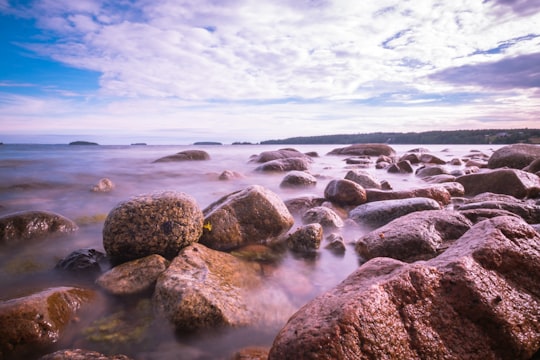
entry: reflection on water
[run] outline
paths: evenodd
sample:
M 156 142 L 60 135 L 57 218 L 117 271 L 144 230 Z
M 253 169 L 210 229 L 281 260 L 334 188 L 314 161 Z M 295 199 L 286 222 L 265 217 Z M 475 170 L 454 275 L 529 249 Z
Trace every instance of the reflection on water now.
M 57 212 L 75 221 L 81 227 L 78 232 L 63 236 L 54 236 L 22 246 L 0 249 L 0 274 L 1 300 L 18 297 L 56 285 L 78 285 L 93 287 L 93 282 L 83 278 L 67 277 L 51 270 L 60 259 L 77 249 L 92 248 L 103 251 L 101 232 L 105 216 L 117 203 L 139 194 L 165 190 L 182 191 L 194 197 L 202 208 L 230 193 L 255 184 L 261 185 L 275 192 L 284 200 L 303 195 L 322 195 L 326 185 L 332 178 L 343 178 L 352 165 L 345 165 L 344 157 L 325 155 L 331 150 L 342 145 L 301 145 L 293 147 L 304 152 L 317 152 L 320 156 L 315 158 L 310 172 L 319 179 L 316 187 L 302 190 L 278 187 L 284 175 L 254 172 L 257 165 L 249 162 L 250 156 L 268 150 L 279 150 L 279 146 L 246 145 L 238 146 L 78 146 L 56 145 L 2 145 L 0 149 L 0 215 L 27 210 L 44 210 Z M 245 329 L 218 329 L 202 334 L 176 334 L 166 322 L 149 316 L 145 299 L 117 299 L 104 297 L 103 302 L 81 317 L 81 322 L 74 325 L 58 347 L 84 347 L 108 353 L 122 352 L 139 359 L 195 359 L 223 357 L 242 347 L 258 345 L 270 346 L 279 328 Z M 298 257 L 288 254 L 276 264 L 269 264 L 265 271 L 269 283 L 285 291 L 293 305 L 298 308 L 312 298 L 336 285 L 355 269 L 361 261 L 354 252 L 351 244 L 342 257 L 322 248 L 313 258 Z M 383 170 L 375 170 L 374 163 L 367 169 L 379 180 L 387 180 L 394 189 L 404 189 L 421 185 L 421 181 L 412 174 L 390 174 Z M 433 145 L 428 147 L 432 153 L 446 160 L 465 155 L 473 148 L 489 155 L 493 152 L 490 146 L 466 145 L 447 146 Z M 194 148 L 206 150 L 212 156 L 210 161 L 152 163 L 156 159 L 184 150 Z M 135 329 L 126 346 L 104 341 L 94 342 L 98 333 L 105 337 L 108 331 L 114 330 L 114 326 Z M 89 190 L 103 177 L 111 179 L 116 187 L 111 193 L 94 193 Z M 367 231 L 360 227 L 350 226 L 343 229 L 342 236 L 348 244 Z M 243 174 L 244 178 L 225 181 L 218 180 L 219 175 L 227 169 Z M 394 145 L 399 154 L 418 146 L 410 145 Z M 295 226 L 301 225 L 298 218 Z

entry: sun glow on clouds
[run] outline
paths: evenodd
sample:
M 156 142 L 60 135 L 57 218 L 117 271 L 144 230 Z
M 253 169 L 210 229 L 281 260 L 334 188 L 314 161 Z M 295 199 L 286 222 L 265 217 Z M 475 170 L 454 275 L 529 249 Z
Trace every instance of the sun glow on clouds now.
M 40 122 L 35 124 L 35 130 L 57 131 L 66 129 L 90 132 L 94 129 L 121 131 L 128 125 L 135 132 L 150 132 L 162 129 L 177 129 L 185 135 L 191 130 L 198 136 L 226 141 L 243 140 L 259 141 L 269 138 L 320 134 L 383 131 L 389 127 L 396 131 L 490 127 L 534 127 L 538 118 L 540 50 L 540 6 L 538 1 L 441 1 L 429 0 L 407 1 L 290 0 L 268 1 L 240 0 L 163 1 L 36 0 L 23 7 L 1 0 L 0 13 L 33 19 L 43 38 L 33 37 L 18 45 L 39 55 L 69 66 L 99 73 L 99 90 L 81 95 L 78 100 L 66 96 L 35 98 L 11 94 L 0 86 L 0 115 L 6 132 L 17 132 L 19 118 L 27 124 L 41 112 Z M 490 116 L 507 122 L 485 123 Z M 73 89 L 64 89 L 66 94 L 73 95 Z

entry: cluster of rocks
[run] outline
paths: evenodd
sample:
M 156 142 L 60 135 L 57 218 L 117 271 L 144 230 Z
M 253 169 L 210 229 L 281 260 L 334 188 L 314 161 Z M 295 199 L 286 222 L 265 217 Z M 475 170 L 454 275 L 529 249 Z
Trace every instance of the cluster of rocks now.
M 286 358 L 504 358 L 529 359 L 540 350 L 540 236 L 536 230 L 540 221 L 540 206 L 535 199 L 540 193 L 540 179 L 535 171 L 540 155 L 536 146 L 515 145 L 501 148 L 490 157 L 474 153 L 469 157 L 446 162 L 421 148 L 397 158 L 395 151 L 386 144 L 359 144 L 333 150 L 330 154 L 347 156 L 347 163 L 360 167 L 349 171 L 343 179 L 330 179 L 321 196 L 303 196 L 285 200 L 258 184 L 227 195 L 201 210 L 192 196 L 177 192 L 164 192 L 139 196 L 120 203 L 108 215 L 103 227 L 103 244 L 106 254 L 83 252 L 84 267 L 65 259 L 59 269 L 88 269 L 97 276 L 96 283 L 103 292 L 116 296 L 149 296 L 157 318 L 165 318 L 176 330 L 192 332 L 219 327 L 282 326 L 270 349 L 257 349 L 257 358 L 281 359 Z M 80 288 L 54 288 L 37 294 L 0 303 L 0 358 L 28 353 L 29 349 L 46 348 L 61 338 L 64 327 L 75 318 L 78 310 L 92 304 L 99 291 Z M 309 302 L 297 311 L 285 291 L 264 276 L 267 263 L 288 250 L 301 254 L 315 253 L 323 243 L 330 251 L 344 252 L 347 248 L 340 229 L 349 226 L 367 230 L 352 243 L 363 264 L 339 285 Z M 0 217 L 0 241 L 4 244 L 78 229 L 73 222 L 56 214 L 34 212 Z M 280 149 L 252 157 L 258 171 L 286 171 L 282 187 L 307 187 L 315 185 L 317 178 L 307 172 L 316 154 L 304 154 L 294 149 Z M 376 157 L 376 167 L 390 172 L 413 173 L 427 181 L 423 187 L 397 191 L 360 168 L 372 163 L 370 157 Z M 177 154 L 165 161 L 192 159 L 196 155 Z M 98 267 L 104 256 L 114 265 L 110 270 Z M 85 356 L 83 350 L 64 350 L 74 356 Z M 88 352 L 88 358 L 108 358 L 101 354 Z M 60 352 L 43 358 L 69 358 Z M 448 171 L 446 167 L 460 165 L 460 170 Z M 462 170 L 463 163 L 473 162 Z

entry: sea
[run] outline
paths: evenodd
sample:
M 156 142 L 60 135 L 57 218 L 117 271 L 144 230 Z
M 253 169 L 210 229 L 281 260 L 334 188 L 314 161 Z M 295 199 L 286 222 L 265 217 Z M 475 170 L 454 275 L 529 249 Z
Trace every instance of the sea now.
M 332 150 L 346 145 L 120 145 L 68 145 L 2 144 L 0 148 L 0 216 L 28 210 L 42 210 L 55 212 L 74 220 L 80 228 L 77 232 L 62 236 L 56 236 L 15 246 L 0 248 L 0 301 L 21 297 L 55 286 L 95 286 L 86 278 L 59 276 L 54 267 L 59 260 L 78 249 L 90 248 L 103 251 L 102 238 L 103 223 L 107 215 L 117 204 L 134 196 L 169 190 L 190 194 L 202 209 L 226 195 L 254 184 L 260 185 L 274 192 L 284 200 L 306 195 L 322 196 L 326 186 L 332 179 L 343 178 L 348 171 L 359 166 L 346 164 L 344 156 L 327 155 Z M 123 353 L 136 359 L 202 359 L 227 358 L 239 348 L 255 346 L 270 346 L 281 325 L 262 328 L 220 329 L 194 334 L 179 334 L 166 324 L 152 327 L 152 331 L 145 331 L 144 319 L 148 319 L 148 312 L 138 299 L 111 298 L 104 296 L 99 306 L 82 316 L 78 325 L 71 326 L 53 349 L 81 347 L 109 354 Z M 315 256 L 306 258 L 286 255 L 279 265 L 287 276 L 281 277 L 283 287 L 288 289 L 291 302 L 297 308 L 341 282 L 364 261 L 355 254 L 353 242 L 369 230 L 355 226 L 344 228 L 341 234 L 347 244 L 346 253 L 338 255 L 321 247 Z M 279 187 L 285 173 L 267 173 L 254 170 L 259 164 L 249 161 L 254 155 L 282 148 L 293 148 L 303 152 L 316 152 L 310 171 L 318 180 L 316 187 L 293 189 Z M 482 153 L 489 157 L 500 145 L 391 145 L 399 155 L 420 147 L 445 160 L 462 159 L 468 155 Z M 375 168 L 375 157 L 367 168 L 361 167 L 379 180 L 387 180 L 394 189 L 399 190 L 425 185 L 424 181 L 412 174 L 393 174 Z M 115 341 L 96 341 L 96 333 L 107 335 L 107 321 L 131 329 L 143 329 L 131 338 Z M 205 150 L 210 156 L 210 160 L 155 163 L 156 159 L 189 149 Z M 90 190 L 103 178 L 109 178 L 116 186 L 111 192 L 99 193 Z M 230 180 L 220 180 L 219 175 L 226 170 L 238 172 L 242 177 Z M 464 167 L 447 165 L 450 171 Z M 296 219 L 295 228 L 301 225 L 300 219 Z

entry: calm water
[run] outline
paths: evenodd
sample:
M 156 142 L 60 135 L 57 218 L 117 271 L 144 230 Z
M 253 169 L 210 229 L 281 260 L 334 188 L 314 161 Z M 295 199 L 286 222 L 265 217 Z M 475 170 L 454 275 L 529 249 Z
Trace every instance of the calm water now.
M 304 152 L 315 151 L 320 155 L 312 164 L 311 173 L 318 177 L 317 187 L 304 190 L 281 189 L 279 185 L 284 175 L 255 172 L 257 164 L 249 163 L 250 156 L 269 150 L 275 150 L 286 146 L 272 145 L 178 146 L 79 146 L 57 145 L 1 145 L 0 150 L 0 216 L 23 210 L 44 210 L 56 212 L 74 220 L 80 225 L 80 231 L 67 236 L 55 237 L 11 248 L 0 248 L 0 300 L 21 296 L 56 285 L 78 285 L 93 286 L 82 279 L 60 278 L 52 269 L 58 260 L 75 250 L 89 247 L 103 251 L 101 234 L 104 217 L 117 203 L 135 195 L 157 191 L 170 190 L 185 192 L 195 198 L 202 209 L 222 196 L 254 184 L 262 185 L 280 195 L 283 200 L 307 194 L 322 196 L 326 184 L 333 178 L 343 178 L 351 166 L 345 164 L 342 157 L 325 155 L 331 150 L 345 145 L 300 145 L 292 147 Z M 279 328 L 225 330 L 191 336 L 175 334 L 166 324 L 155 325 L 143 341 L 120 347 L 109 347 L 87 342 L 82 334 L 83 325 L 73 328 L 60 346 L 93 348 L 103 352 L 122 352 L 139 359 L 205 359 L 226 357 L 237 348 L 255 345 L 270 345 Z M 349 246 L 344 256 L 336 256 L 322 248 L 317 258 L 308 260 L 287 256 L 276 271 L 286 275 L 274 278 L 287 292 L 296 308 L 340 282 L 360 264 L 353 247 Z M 127 310 L 132 322 L 145 313 L 143 304 L 133 299 L 123 300 L 105 298 L 101 309 L 95 309 L 88 315 L 89 321 Z M 496 147 L 489 145 L 431 145 L 426 147 L 433 154 L 447 160 L 468 154 L 473 150 L 479 150 L 490 156 Z M 411 174 L 389 174 L 384 170 L 376 170 L 373 163 L 368 169 L 378 180 L 388 180 L 394 189 L 404 189 L 422 185 L 422 181 Z M 166 163 L 151 163 L 156 159 L 187 149 L 203 149 L 211 155 L 210 161 Z M 117 187 L 111 193 L 94 193 L 89 189 L 104 177 L 111 179 Z M 342 234 L 346 242 L 352 242 L 365 232 L 361 227 L 345 228 Z M 232 170 L 243 174 L 245 178 L 220 182 L 218 175 L 225 170 Z M 410 145 L 392 145 L 399 155 L 418 146 Z

